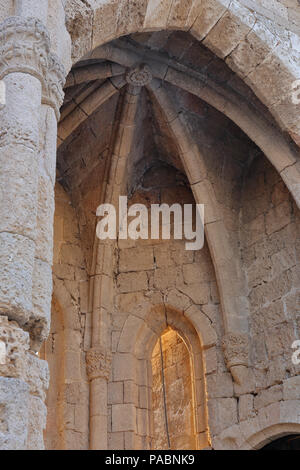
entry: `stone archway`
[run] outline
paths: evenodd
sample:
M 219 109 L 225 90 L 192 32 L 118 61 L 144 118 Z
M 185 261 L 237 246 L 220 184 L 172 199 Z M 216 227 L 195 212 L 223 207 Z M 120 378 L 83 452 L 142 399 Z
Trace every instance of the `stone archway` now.
M 258 450 L 263 450 L 264 447 L 269 445 L 275 441 L 289 435 L 299 436 L 300 424 L 292 421 L 285 423 L 284 422 L 270 426 L 255 434 L 248 439 L 249 444 L 253 449 Z M 288 408 L 284 406 L 286 405 L 282 405 L 282 408 Z
M 257 416 L 240 424 L 227 429 L 214 441 L 213 446 L 216 450 L 259 450 L 279 438 L 289 435 L 298 435 L 300 427 L 299 418 L 299 403 L 294 401 L 281 401 L 273 404 L 269 406 L 269 410 L 261 410 Z
M 216 200 L 214 188 L 206 174 L 206 166 L 205 157 L 199 150 L 189 134 L 186 123 L 179 116 L 178 112 L 158 80 L 152 80 L 151 69 L 148 69 L 146 82 L 134 85 L 145 85 L 158 103 L 160 107 L 178 148 L 182 162 L 198 203 L 205 202 L 207 210 L 206 215 L 206 234 L 210 247 L 218 279 L 227 336 L 225 344 L 237 342 L 243 345 L 243 353 L 239 359 L 232 357 L 227 360 L 237 382 L 244 380 L 247 375 L 248 357 L 247 318 L 247 306 L 245 281 L 240 264 L 238 239 L 229 235 L 222 213 L 222 205 Z M 257 111 L 251 110 L 245 100 L 239 100 L 238 93 L 234 95 L 215 83 L 207 85 L 203 77 L 182 77 L 183 74 L 167 65 L 160 73 L 159 77 L 201 98 L 232 119 L 261 147 L 285 180 L 297 201 L 298 193 L 296 154 L 293 147 L 285 139 L 277 129 L 262 116 L 258 117 Z M 125 72 L 125 67 L 133 64 L 136 59 L 141 57 L 135 53 L 117 50 L 114 44 L 109 44 L 103 48 L 99 47 L 88 58 L 92 60 L 103 59 L 119 60 L 122 55 L 121 65 L 95 64 L 73 70 L 68 84 L 80 84 L 88 78 L 93 80 L 98 72 L 102 78 L 110 77 L 96 91 L 92 90 L 91 95 L 84 99 L 63 119 L 59 131 L 61 142 L 75 129 L 75 123 L 79 115 L 79 123 L 90 115 L 102 104 L 128 84 L 128 76 Z M 124 149 L 115 149 L 112 169 L 118 171 L 116 187 L 113 179 L 108 182 L 108 198 L 104 196 L 105 203 L 112 195 L 115 199 L 123 184 L 122 175 L 123 169 L 120 157 L 129 156 L 132 137 L 130 130 L 121 137 L 120 144 L 126 146 L 126 155 L 121 155 Z M 103 291 L 113 278 L 107 274 L 96 278 L 97 289 Z M 93 264 L 101 271 L 102 254 L 97 253 Z M 154 69 L 159 70 L 158 62 L 152 57 L 150 61 Z M 104 338 L 106 321 L 98 320 L 98 324 L 103 324 L 102 333 Z M 129 122 L 131 129 L 134 129 L 134 123 Z M 112 248 L 106 247 L 108 251 Z
M 13 370 L 14 378 L 4 369 L 1 385 L 5 393 L 12 397 L 12 384 L 24 397 L 21 412 L 14 415 L 22 428 L 22 438 L 18 438 L 13 433 L 5 436 L 4 446 L 42 446 L 42 416 L 30 416 L 39 421 L 39 429 L 34 430 L 34 424 L 24 407 L 25 402 L 43 402 L 46 379 L 45 365 L 34 356 L 49 333 L 51 294 L 52 228 L 55 174 L 55 151 L 57 120 L 63 96 L 62 91 L 66 73 L 54 51 L 69 68 L 71 63 L 70 44 L 65 25 L 64 6 L 67 12 L 74 7 L 81 6 L 76 14 L 80 20 L 78 29 L 69 14 L 67 21 L 72 37 L 74 62 L 81 58 L 91 58 L 90 51 L 102 52 L 108 42 L 132 33 L 167 30 L 189 31 L 235 71 L 247 83 L 275 119 L 267 127 L 266 140 L 260 135 L 260 146 L 280 173 L 295 199 L 299 204 L 299 159 L 277 132 L 277 125 L 299 145 L 299 104 L 291 103 L 291 92 L 295 79 L 299 79 L 299 54 L 297 37 L 292 30 L 284 32 L 271 28 L 267 18 L 248 9 L 241 1 L 213 0 L 187 2 L 183 0 L 93 1 L 93 6 L 74 0 L 68 2 L 41 0 L 38 8 L 35 0 L 26 0 L 6 3 L 0 19 L 13 15 L 1 24 L 0 79 L 4 79 L 7 87 L 6 109 L 1 109 L 1 201 L 3 212 L 1 219 L 0 280 L 1 313 L 5 318 L 3 327 L 18 331 L 20 344 L 24 331 L 31 332 L 31 345 L 26 341 L 20 355 L 22 363 L 27 364 L 27 355 L 34 366 L 35 372 L 31 372 L 26 366 Z M 91 313 L 95 320 L 94 338 L 105 337 L 111 297 L 105 295 L 112 286 L 112 278 L 103 268 L 102 258 L 94 257 L 96 271 L 92 273 L 91 292 L 95 308 Z M 279 423 L 294 423 L 295 403 L 279 400 L 281 405 L 274 407 L 274 422 L 268 422 L 262 413 L 258 421 L 251 421 L 255 428 L 249 432 L 243 427 L 228 429 L 223 441 L 230 447 L 251 446 L 247 442 L 255 433 Z M 94 397 L 106 393 L 110 362 L 109 352 L 91 350 L 87 360 L 90 377 L 98 379 L 99 368 L 104 382 L 97 382 Z M 221 96 L 220 110 L 243 123 L 254 140 L 253 117 L 237 113 L 237 102 L 233 107 Z M 242 349 L 243 365 L 247 362 L 247 337 L 233 337 L 230 352 L 234 358 Z M 239 324 L 248 308 L 241 296 L 240 302 L 227 308 Z M 213 249 L 220 241 L 219 232 L 213 230 L 211 237 L 211 250 L 223 268 L 227 261 L 220 257 L 221 250 Z M 233 262 L 233 279 L 240 282 L 239 267 Z M 231 285 L 223 282 L 223 300 L 229 296 Z M 111 259 L 112 246 L 105 246 L 101 254 Z M 239 289 L 239 284 L 233 286 L 233 299 Z M 214 207 L 215 198 L 209 198 L 210 210 Z M 241 431 L 243 442 L 236 437 L 235 431 Z M 27 443 L 26 438 L 29 429 L 34 432 Z M 102 418 L 98 405 L 95 416 Z M 194 96 L 202 95 L 197 86 Z M 34 406 L 33 410 L 42 410 L 43 406 Z M 272 140 L 271 150 L 265 141 Z M 51 47 L 47 28 L 53 41 Z M 115 79 L 115 89 L 121 84 Z M 238 382 L 240 374 L 233 374 Z M 192 89 L 190 80 L 186 88 Z M 200 321 L 199 315 L 195 313 L 196 320 Z M 214 220 L 216 212 L 210 212 Z M 232 275 L 230 268 L 226 273 Z M 106 92 L 116 91 L 109 88 Z
M 284 450 L 300 450 L 300 435 L 298 434 L 293 434 L 278 438 L 277 438 L 269 444 L 265 445 L 261 450 L 265 451 Z
M 178 119 L 163 91 L 159 97 L 161 107 L 167 116 L 165 120 L 174 128 L 174 139 L 181 150 L 181 156 L 187 172 L 202 196 L 207 197 L 207 205 L 209 209 L 208 237 L 216 268 L 223 307 L 224 318 L 226 326 L 230 325 L 228 339 L 225 343 L 228 350 L 227 361 L 235 379 L 238 384 L 242 381 L 247 381 L 247 371 L 245 367 L 248 363 L 247 312 L 247 303 L 244 296 L 243 279 L 240 275 L 238 251 L 231 250 L 229 242 L 224 250 L 224 240 L 228 242 L 227 231 L 224 226 L 215 197 L 208 181 L 201 185 L 201 179 L 205 173 L 205 166 L 194 145 L 192 145 L 193 152 L 190 151 L 188 134 L 185 124 Z M 95 325 L 94 334 L 102 337 L 103 343 L 105 349 L 107 322 L 107 316 L 112 304 L 112 275 L 102 271 L 102 263 L 106 253 L 112 252 L 112 247 L 102 245 L 98 254 L 93 260 L 98 273 L 93 279 L 93 296 L 96 301 L 94 311 Z M 271 134 L 260 133 L 264 142 L 269 141 L 274 145 L 276 157 L 273 159 L 273 151 L 269 151 L 268 156 L 283 174 L 286 169 L 289 174 L 297 169 L 294 158 L 285 160 L 281 168 L 281 161 L 276 158 L 282 154 L 286 157 L 293 153 L 280 134 L 272 131 Z M 119 91 L 126 83 L 124 72 L 124 67 L 133 63 L 129 62 L 110 70 L 112 79 L 99 89 L 95 103 L 100 99 L 100 103 Z M 235 116 L 236 122 L 243 123 L 253 137 L 252 122 L 247 113 L 239 121 L 240 113 L 235 114 L 240 104 L 236 102 L 231 113 L 230 101 L 222 97 L 219 106 L 219 110 L 230 116 Z M 108 46 L 98 48 L 89 56 L 84 59 L 115 59 L 113 47 L 108 43 Z M 117 176 L 118 183 L 109 179 L 108 190 L 109 197 L 116 197 L 122 184 L 122 164 L 120 164 L 120 171 Z M 125 156 L 117 150 L 114 160 L 113 170 L 118 167 L 118 159 Z M 95 109 L 93 104 L 90 110 L 84 103 L 79 105 L 88 116 Z M 73 74 L 73 83 L 80 82 L 80 70 L 76 69 Z M 109 358 L 104 359 L 106 354 L 103 350 L 99 355 L 104 360 L 104 369 L 108 368 Z M 193 89 L 188 82 L 187 89 L 197 96 L 197 85 Z M 87 70 L 87 75 L 93 78 L 96 68 Z M 159 85 L 152 87 L 153 94 L 159 95 Z M 99 292 L 111 293 L 105 298 L 99 297 Z M 118 145 L 122 146 L 126 139 L 126 135 L 124 140 L 120 139 Z M 280 142 L 280 152 L 277 147 L 277 135 Z M 293 189 L 295 197 L 297 194 L 297 183 Z M 101 387 L 103 398 L 105 386 L 104 382 Z M 99 421 L 104 417 L 100 415 L 94 419 Z M 129 154 L 128 146 L 124 145 L 124 150 Z M 293 175 L 292 181 L 297 181 L 297 176 Z M 274 129 L 267 124 L 266 129 Z M 204 87 L 204 91 L 209 93 L 208 89 Z M 272 139 L 276 133 L 276 140 Z M 203 93 L 198 95 L 203 98 Z M 130 127 L 134 127 L 130 121 Z M 108 73 L 105 69 L 104 75 Z M 90 99 L 89 104 L 94 100 Z

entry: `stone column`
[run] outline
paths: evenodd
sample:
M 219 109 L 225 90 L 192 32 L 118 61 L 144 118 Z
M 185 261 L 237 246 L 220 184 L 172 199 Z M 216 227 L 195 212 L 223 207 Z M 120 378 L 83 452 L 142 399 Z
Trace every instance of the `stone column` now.
M 65 74 L 57 59 L 50 51 L 50 41 L 45 27 L 38 18 L 8 17 L 0 26 L 0 79 L 5 83 L 6 93 L 5 107 L 0 112 L 0 320 L 7 319 L 7 324 L 4 329 L 13 329 L 16 336 L 15 347 L 18 348 L 21 338 L 25 338 L 19 353 L 24 366 L 12 375 L 11 368 L 5 367 L 11 362 L 7 339 L 2 339 L 2 348 L 7 352 L 3 360 L 4 369 L 0 370 L 2 389 L 1 404 L 11 418 L 4 430 L 8 437 L 0 447 L 26 448 L 43 448 L 42 432 L 45 419 L 45 408 L 43 402 L 48 379 L 46 362 L 39 360 L 35 353 L 48 334 L 50 321 L 51 289 L 53 194 L 55 171 L 56 139 L 57 120 L 63 97 L 62 87 L 64 82 Z M 23 396 L 27 412 L 14 412 L 9 401 L 11 391 L 16 396 Z M 30 5 L 26 2 L 17 1 L 16 8 L 21 16 Z M 42 0 L 40 7 L 45 17 L 47 0 Z M 20 426 L 25 429 L 21 441 L 18 436 Z
M 63 101 L 62 89 L 65 78 L 65 72 L 52 55 L 51 57 L 47 83 L 42 98 L 42 105 L 40 111 L 40 134 L 38 168 L 37 210 L 36 243 L 34 266 L 33 272 L 32 313 L 30 328 L 32 349 L 38 351 L 42 343 L 48 337 L 50 326 L 52 288 L 53 239 L 54 213 L 54 202 L 55 198 L 54 189 L 56 178 L 56 157 L 57 129 L 59 117 L 59 109 Z
M 88 377 L 91 384 L 90 391 L 90 450 L 103 449 L 107 449 L 107 386 L 109 378 L 112 358 L 110 353 L 99 346 L 91 349 L 87 352 L 86 360 Z

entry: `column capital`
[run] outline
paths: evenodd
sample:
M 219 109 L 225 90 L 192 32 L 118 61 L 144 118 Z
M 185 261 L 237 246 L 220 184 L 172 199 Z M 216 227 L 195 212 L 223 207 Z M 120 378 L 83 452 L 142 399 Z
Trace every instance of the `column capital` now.
M 18 72 L 22 73 L 29 74 L 39 79 L 42 85 L 42 102 L 54 108 L 57 118 L 59 118 L 59 110 L 63 102 L 64 95 L 63 91 L 66 75 L 65 69 L 56 55 L 51 52 L 49 35 L 46 28 L 41 21 L 35 18 L 24 18 L 16 16 L 7 18 L 4 22 L 0 24 L 0 80 L 10 73 Z
M 223 342 L 223 348 L 226 361 L 227 365 L 230 369 L 235 366 L 249 366 L 249 339 L 248 335 L 240 333 L 229 333 L 224 336 Z
M 97 378 L 102 378 L 108 381 L 111 368 L 112 358 L 111 353 L 105 350 L 101 347 L 94 347 L 89 350 L 86 354 L 87 373 L 90 381 Z

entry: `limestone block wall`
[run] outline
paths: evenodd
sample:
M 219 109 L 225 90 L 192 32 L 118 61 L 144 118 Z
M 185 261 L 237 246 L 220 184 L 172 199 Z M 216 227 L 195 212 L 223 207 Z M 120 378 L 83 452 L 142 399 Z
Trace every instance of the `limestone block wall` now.
M 297 33 L 299 32 L 300 17 L 300 13 L 299 4 L 298 0 L 241 0 L 240 3 L 247 7 L 256 11 L 261 15 L 274 22 L 282 28 L 294 31 Z
M 300 336 L 299 325 L 299 211 L 278 174 L 266 159 L 258 156 L 244 175 L 240 221 L 241 254 L 247 282 L 250 311 L 249 325 L 250 329 L 250 362 L 251 366 L 247 381 L 241 386 L 234 384 L 234 393 L 238 402 L 238 425 L 227 428 L 214 439 L 215 449 L 259 448 L 270 441 L 276 436 L 299 430 L 298 418 L 299 414 L 299 366 L 292 363 L 292 343 Z
M 71 135 L 64 143 L 59 150 L 58 159 L 58 167 L 59 175 L 58 180 L 62 182 L 71 196 L 78 220 L 82 250 L 85 263 L 90 274 L 93 253 L 95 234 L 95 214 L 101 199 L 101 193 L 104 184 L 105 166 L 106 162 L 109 157 L 109 148 L 112 136 L 112 131 L 117 105 L 117 97 L 112 97 L 97 111 L 85 122 L 81 124 L 75 135 Z M 66 104 L 72 101 L 72 91 L 66 92 Z
M 242 255 L 248 283 L 250 311 L 251 355 L 254 377 L 252 386 L 249 382 L 249 392 L 255 392 L 255 396 L 244 397 L 241 406 L 244 408 L 246 401 L 249 408 L 246 413 L 244 409 L 242 415 L 246 418 L 254 413 L 253 403 L 256 410 L 281 400 L 299 398 L 299 389 L 290 394 L 284 392 L 290 383 L 299 383 L 300 368 L 292 363 L 291 356 L 293 351 L 291 347 L 292 343 L 300 337 L 299 323 L 300 307 L 300 289 L 299 248 L 300 226 L 299 211 L 285 186 L 269 163 L 264 159 L 256 159 L 245 177 L 243 192 L 243 206 L 241 212 L 241 238 L 243 245 Z
M 221 342 L 224 333 L 221 319 L 212 320 L 213 315 L 220 315 L 214 280 L 204 269 L 203 256 L 209 264 L 209 255 L 207 250 L 191 259 L 179 245 L 165 249 L 163 244 L 138 243 L 134 245 L 119 245 L 118 268 L 115 274 L 115 304 L 112 312 L 110 337 L 113 363 L 108 389 L 108 427 L 110 448 L 146 447 L 150 445 L 149 412 L 151 408 L 149 381 L 145 383 L 139 367 L 130 366 L 131 356 L 127 355 L 126 334 L 131 313 L 137 322 L 150 305 L 177 304 L 186 313 L 186 300 L 207 316 L 217 335 L 214 346 L 204 352 L 210 431 L 214 447 L 238 448 L 250 439 L 251 434 L 280 423 L 293 422 L 293 414 L 297 413 L 297 372 L 290 362 L 288 343 L 299 336 L 297 314 L 298 297 L 297 244 L 295 232 L 297 212 L 282 184 L 277 181 L 277 186 L 258 170 L 245 175 L 246 184 L 242 201 L 244 208 L 239 213 L 240 183 L 230 192 L 230 183 L 241 177 L 238 164 L 228 167 L 233 177 L 221 185 L 223 174 L 215 179 L 214 188 L 226 214 L 224 219 L 230 233 L 240 235 L 239 248 L 243 257 L 244 273 L 247 281 L 250 328 L 250 366 L 242 386 L 233 382 L 224 361 Z M 289 1 L 240 0 L 235 2 L 209 0 L 201 2 L 195 1 L 186 6 L 186 1 L 112 2 L 71 0 L 66 2 L 67 26 L 73 42 L 72 61 L 76 61 L 96 47 L 116 37 L 138 31 L 174 29 L 191 30 L 192 34 L 220 57 L 245 80 L 276 118 L 283 129 L 287 130 L 295 141 L 299 142 L 299 111 L 290 101 L 291 84 L 299 75 L 299 51 L 297 34 L 299 21 L 299 8 L 297 2 Z M 247 186 L 252 179 L 253 199 Z M 238 212 L 243 223 L 238 229 Z M 195 277 L 203 280 L 196 288 Z M 259 211 L 253 217 L 252 211 Z
M 88 449 L 89 403 L 89 391 L 86 373 L 85 345 L 86 319 L 88 308 L 88 280 L 81 245 L 77 217 L 69 198 L 59 183 L 56 187 L 56 206 L 54 232 L 54 263 L 53 268 L 54 290 L 52 306 L 52 318 L 50 335 L 44 349 L 43 353 L 49 365 L 51 377 L 50 387 L 47 396 L 47 405 L 48 413 L 46 434 L 46 449 Z

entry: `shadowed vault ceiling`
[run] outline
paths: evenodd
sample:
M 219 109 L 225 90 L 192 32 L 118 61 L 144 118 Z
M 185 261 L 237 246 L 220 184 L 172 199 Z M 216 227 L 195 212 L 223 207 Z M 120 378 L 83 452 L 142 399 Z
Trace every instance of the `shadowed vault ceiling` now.
M 72 71 L 81 72 L 79 83 L 74 85 L 70 78 L 67 86 L 61 121 L 88 96 L 90 96 L 108 80 L 119 80 L 120 91 L 97 109 L 72 132 L 60 147 L 58 158 L 59 179 L 69 189 L 80 183 L 73 178 L 75 168 L 80 160 L 83 168 L 89 169 L 97 163 L 88 161 L 85 155 L 82 161 L 80 151 L 74 152 L 73 145 L 78 149 L 78 138 L 83 139 L 85 145 L 92 146 L 88 139 L 97 139 L 96 151 L 98 160 L 102 158 L 109 147 L 113 125 L 120 112 L 121 102 L 127 83 L 121 81 L 130 67 L 143 63 L 149 64 L 150 69 L 155 68 L 163 72 L 164 64 L 171 64 L 184 74 L 197 78 L 206 79 L 223 89 L 235 93 L 254 105 L 257 110 L 272 120 L 267 111 L 247 86 L 225 63 L 197 41 L 189 33 L 165 31 L 151 33 L 137 34 L 122 38 L 93 52 L 94 58 L 81 61 Z M 224 115 L 200 99 L 180 87 L 163 82 L 172 100 L 186 119 L 190 130 L 196 141 L 209 152 L 209 148 L 213 145 L 228 151 L 228 143 L 232 150 L 236 149 L 234 157 L 243 165 L 247 164 L 255 147 L 239 128 Z M 149 92 L 144 88 L 141 94 L 138 116 L 138 125 L 134 156 L 134 174 L 140 175 L 158 159 L 173 165 L 178 169 L 182 168 L 174 140 L 170 135 L 155 101 Z M 94 75 L 86 73 L 86 77 L 82 72 L 91 65 L 115 65 L 117 60 L 122 67 L 117 69 L 118 77 L 97 79 L 96 66 Z M 111 54 L 111 61 L 100 57 Z
M 214 187 L 217 199 L 227 206 L 232 217 L 236 217 L 240 206 L 240 193 L 244 178 L 254 159 L 263 155 L 258 148 L 233 121 L 227 117 L 227 105 L 221 106 L 222 112 L 206 102 L 206 84 L 213 91 L 218 100 L 224 100 L 242 105 L 256 115 L 261 117 L 272 126 L 276 127 L 272 117 L 250 89 L 227 65 L 188 33 L 166 31 L 130 35 L 97 48 L 74 67 L 68 77 L 58 134 L 57 180 L 70 195 L 78 214 L 81 231 L 85 233 L 86 247 L 92 247 L 96 220 L 96 209 L 102 199 L 103 184 L 107 174 L 107 162 L 113 150 L 116 134 L 123 111 L 126 92 L 132 84 L 132 72 L 142 86 L 140 94 L 131 146 L 130 157 L 127 163 L 127 194 L 132 196 L 147 170 L 160 165 L 165 168 L 169 165 L 182 173 L 184 183 L 188 185 L 178 147 L 178 143 L 170 131 L 164 113 L 149 85 L 149 81 L 163 87 L 179 117 L 184 121 L 190 135 L 191 145 L 196 145 L 204 156 L 207 173 Z M 197 97 L 193 88 L 200 90 Z

